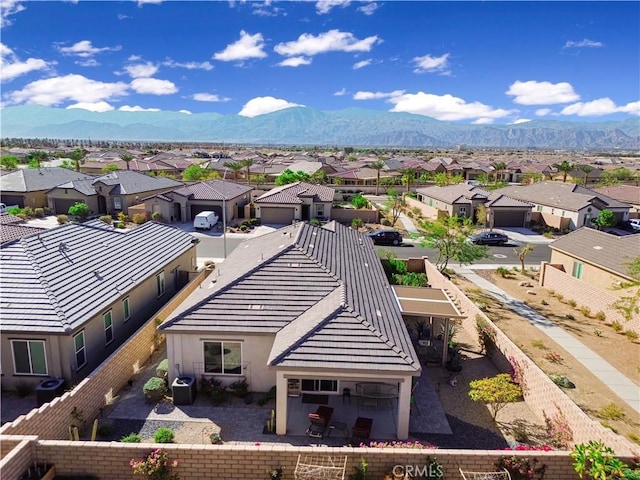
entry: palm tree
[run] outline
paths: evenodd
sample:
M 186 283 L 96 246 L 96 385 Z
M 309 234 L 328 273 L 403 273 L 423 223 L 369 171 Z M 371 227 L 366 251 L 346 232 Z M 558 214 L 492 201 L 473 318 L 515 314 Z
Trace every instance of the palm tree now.
M 559 164 L 553 164 L 553 167 L 557 169 L 559 172 L 563 172 L 563 182 L 567 183 L 566 182 L 567 176 L 569 172 L 570 172 L 574 169 L 574 165 L 569 162 L 570 161 L 564 160 Z
M 402 181 L 403 180 L 406 184 L 406 192 L 409 192 L 412 182 L 415 178 L 416 173 L 416 169 L 412 167 L 406 167 L 398 170 L 401 174 Z
M 85 153 L 84 152 L 81 148 L 78 148 L 69 154 L 69 156 L 74 163 L 75 172 L 80 170 L 80 160 L 84 157 Z
M 246 176 L 247 184 L 251 183 L 250 182 L 250 167 L 254 164 L 254 160 L 252 159 L 245 159 L 240 162 L 241 167 L 245 168 L 246 170 Z
M 376 189 L 375 194 L 377 197 L 379 193 L 380 175 L 380 171 L 385 165 L 383 161 L 382 160 L 378 160 L 374 162 L 369 166 L 373 169 L 376 170 Z
M 233 171 L 234 179 L 234 181 L 237 181 L 237 174 L 240 170 L 244 168 L 244 165 L 239 162 L 227 162 L 223 165 Z
M 589 173 L 593 171 L 595 169 L 589 165 L 585 164 L 582 165 L 578 165 L 578 169 L 582 171 L 585 175 L 584 174 L 584 179 L 583 186 L 586 187 L 588 181 L 588 177 Z
M 129 163 L 133 160 L 133 156 L 129 154 L 124 154 L 119 157 L 125 162 L 126 166 L 126 169 L 129 170 Z
M 498 177 L 506 168 L 506 163 L 501 161 L 497 162 L 494 162 L 492 165 L 495 170 L 495 172 L 494 183 L 498 183 Z M 499 178 L 502 178 L 501 174 Z
M 47 159 L 49 155 L 48 154 L 48 153 L 41 150 L 34 150 L 29 153 L 27 157 L 30 160 L 35 162 L 37 168 L 40 168 L 41 164 L 41 162 Z

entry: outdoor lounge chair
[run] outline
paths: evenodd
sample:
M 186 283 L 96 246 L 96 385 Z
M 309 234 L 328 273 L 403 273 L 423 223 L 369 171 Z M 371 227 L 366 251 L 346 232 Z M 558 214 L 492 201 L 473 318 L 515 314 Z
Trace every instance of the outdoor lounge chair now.
M 358 417 L 352 429 L 352 437 L 356 439 L 369 439 L 371 432 L 373 421 L 373 419 L 369 418 L 362 417 Z
M 310 424 L 306 432 L 307 435 L 313 437 L 322 438 L 325 431 L 328 428 L 334 409 L 331 407 L 320 405 L 314 413 L 310 413 L 308 416 Z
M 505 468 L 501 471 L 487 472 L 475 472 L 462 470 L 462 468 L 458 468 L 464 480 L 511 480 L 511 477 L 508 471 Z

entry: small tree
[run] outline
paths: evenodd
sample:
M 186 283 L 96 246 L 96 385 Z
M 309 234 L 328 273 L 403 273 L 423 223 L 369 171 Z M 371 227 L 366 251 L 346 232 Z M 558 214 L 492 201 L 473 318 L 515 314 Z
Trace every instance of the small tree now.
M 203 180 L 207 177 L 207 173 L 205 169 L 198 165 L 194 164 L 186 168 L 183 173 L 183 180 L 188 181 L 199 181 Z
M 130 168 L 130 163 L 133 159 L 134 158 L 132 155 L 128 154 L 122 154 L 120 158 L 125 162 L 126 166 L 126 170 L 129 170 Z
M 369 166 L 373 169 L 376 170 L 376 189 L 375 194 L 377 197 L 379 193 L 380 177 L 380 170 L 384 168 L 385 164 L 382 160 L 378 160 L 374 162 Z
M 438 250 L 438 258 L 436 262 L 437 267 L 441 272 L 446 269 L 450 260 L 455 260 L 459 263 L 465 265 L 471 264 L 475 261 L 487 257 L 488 248 L 486 246 L 476 245 L 467 240 L 473 232 L 473 226 L 470 218 L 462 218 L 455 216 L 433 221 L 424 221 L 419 225 L 427 232 L 421 243 L 422 247 L 432 248 Z
M 486 226 L 489 214 L 488 209 L 485 204 L 480 204 L 476 209 L 475 213 L 476 221 L 477 225 L 478 225 L 484 228 Z
M 110 163 L 101 169 L 101 172 L 106 174 L 110 173 L 119 169 L 118 165 L 113 163 Z
M 470 388 L 469 395 L 472 400 L 476 401 L 480 401 L 488 404 L 492 413 L 492 419 L 495 421 L 499 411 L 503 409 L 508 403 L 512 403 L 518 401 L 522 395 L 521 387 L 512 382 L 510 374 L 499 374 L 493 377 L 488 377 L 470 382 Z
M 528 254 L 533 251 L 533 247 L 531 245 L 527 244 L 521 249 L 514 249 L 514 251 L 516 255 L 519 259 L 521 264 L 521 272 L 525 272 L 525 259 Z
M 564 160 L 562 162 L 558 164 L 554 164 L 553 167 L 558 171 L 563 173 L 563 182 L 566 182 L 568 174 L 574 169 L 574 165 L 569 162 L 570 161 Z
M 19 159 L 17 157 L 13 156 L 3 156 L 0 161 L 0 166 L 1 164 L 2 168 L 9 169 L 15 169 L 19 163 Z
M 82 221 L 86 219 L 89 213 L 89 209 L 88 205 L 82 202 L 75 202 L 68 210 L 68 214 L 77 217 Z
M 600 211 L 597 218 L 592 222 L 600 229 L 617 225 L 617 220 L 614 213 L 611 210 L 605 209 Z
M 361 194 L 359 193 L 355 195 L 354 196 L 351 201 L 352 205 L 357 209 L 362 209 L 368 207 L 368 203 L 367 199 Z
M 392 226 L 395 225 L 398 220 L 404 206 L 404 200 L 402 196 L 394 189 L 390 189 L 387 191 L 388 199 L 385 205 L 391 213 L 392 217 Z

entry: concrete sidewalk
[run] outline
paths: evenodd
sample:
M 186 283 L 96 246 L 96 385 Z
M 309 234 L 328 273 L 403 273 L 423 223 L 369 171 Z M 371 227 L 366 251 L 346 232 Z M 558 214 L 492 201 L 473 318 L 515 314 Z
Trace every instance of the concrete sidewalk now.
M 468 268 L 453 265 L 454 270 L 496 298 L 528 321 L 560 345 L 595 375 L 618 396 L 632 408 L 640 413 L 640 387 L 629 379 L 596 353 L 594 352 L 573 336 L 522 302 L 510 296 L 494 284 L 481 277 Z

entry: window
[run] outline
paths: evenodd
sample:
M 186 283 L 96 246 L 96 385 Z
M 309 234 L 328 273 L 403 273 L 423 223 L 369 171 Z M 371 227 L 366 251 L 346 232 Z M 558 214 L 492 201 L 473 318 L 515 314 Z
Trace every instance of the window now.
M 433 199 L 429 199 L 429 206 L 433 207 Z
M 78 370 L 83 367 L 86 363 L 85 339 L 83 330 L 74 336 L 74 345 L 75 351 L 76 367 Z
M 574 261 L 573 266 L 572 272 L 572 276 L 580 280 L 582 276 L 583 264 L 582 262 L 578 262 Z
M 538 212 L 542 212 L 543 208 L 543 206 L 539 205 L 537 206 L 536 207 L 536 211 Z
M 114 197 L 113 200 L 114 204 L 114 208 L 117 210 L 121 210 L 122 209 L 122 205 L 121 198 L 119 197 Z
M 47 375 L 47 368 L 44 341 L 40 340 L 11 340 L 14 362 L 14 370 L 16 374 L 31 375 Z
M 466 217 L 467 213 L 466 207 L 459 207 L 459 212 L 458 210 L 459 216 L 464 217 L 462 216 Z
M 112 311 L 110 310 L 104 314 L 103 317 L 105 333 L 105 344 L 107 345 L 111 343 L 114 339 L 113 330 L 112 315 Z
M 204 373 L 212 373 L 238 375 L 242 373 L 242 355 L 240 342 L 204 342 Z
M 125 321 L 129 320 L 130 316 L 130 305 L 129 296 L 122 300 L 123 314 L 124 321 Z
M 337 380 L 308 379 L 302 379 L 302 391 L 311 391 L 318 392 L 316 391 L 329 392 L 338 392 L 338 384 Z
M 162 296 L 165 292 L 165 281 L 164 272 L 162 272 L 156 276 L 157 290 L 157 295 L 158 297 Z
M 322 204 L 318 204 L 320 205 L 316 205 L 316 217 L 324 217 L 324 205 Z
M 179 266 L 172 270 L 173 276 L 173 287 L 176 292 L 179 290 L 180 285 Z

